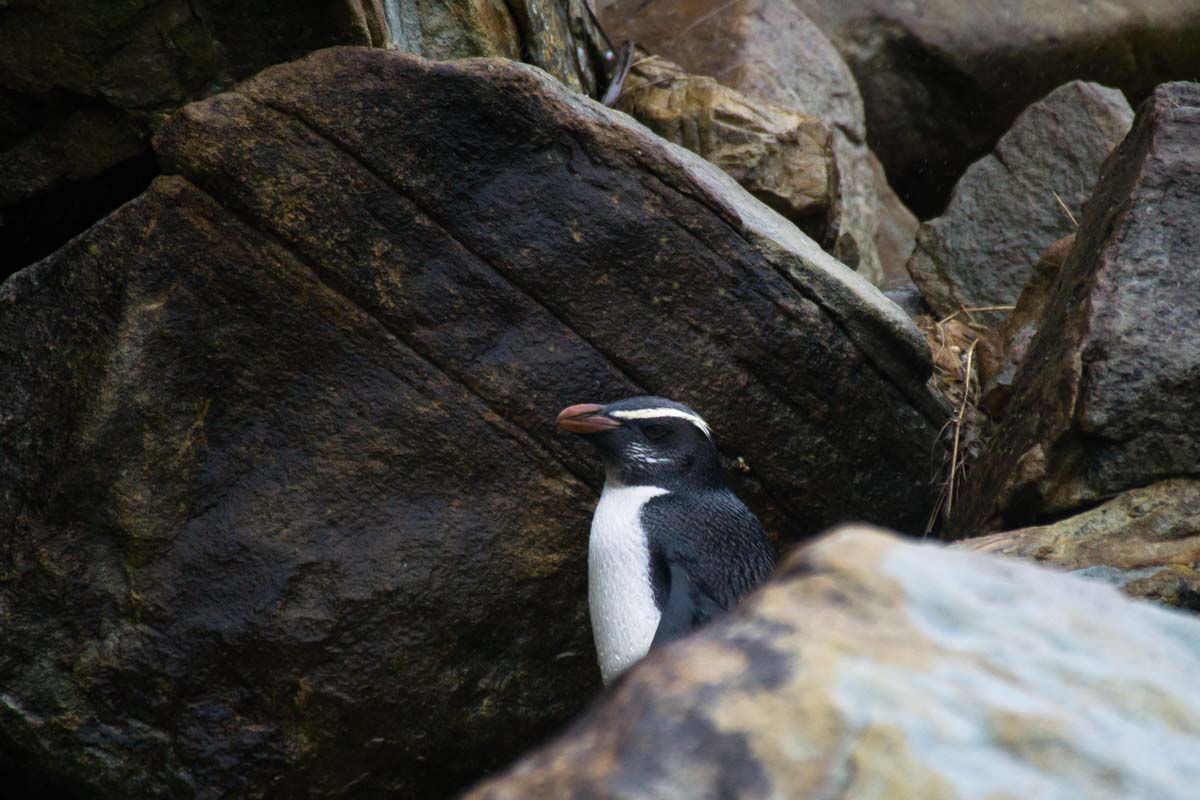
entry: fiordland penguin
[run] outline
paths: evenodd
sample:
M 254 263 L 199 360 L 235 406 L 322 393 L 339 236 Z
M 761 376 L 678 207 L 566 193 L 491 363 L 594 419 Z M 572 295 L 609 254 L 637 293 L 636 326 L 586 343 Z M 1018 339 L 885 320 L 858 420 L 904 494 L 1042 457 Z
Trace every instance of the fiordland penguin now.
M 746 593 L 766 579 L 774 567 L 774 556 L 758 518 L 727 488 L 711 430 L 700 416 L 682 404 L 657 397 L 636 397 L 605 405 L 585 404 L 569 406 L 558 415 L 558 428 L 584 437 L 596 447 L 606 467 L 606 481 L 591 524 L 588 561 L 590 614 L 603 682 L 607 685 L 655 646 L 678 637 L 734 605 Z

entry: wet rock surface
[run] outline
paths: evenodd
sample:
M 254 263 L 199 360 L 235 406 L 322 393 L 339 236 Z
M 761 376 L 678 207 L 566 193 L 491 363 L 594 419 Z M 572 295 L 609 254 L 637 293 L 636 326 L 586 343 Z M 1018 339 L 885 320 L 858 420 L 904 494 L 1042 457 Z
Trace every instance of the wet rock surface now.
M 893 0 L 798 0 L 797 6 L 829 37 L 851 68 L 862 92 L 870 146 L 879 155 L 902 199 L 924 220 L 942 212 L 952 189 L 969 164 L 987 153 L 1026 107 L 1059 86 L 1077 79 L 1119 88 L 1137 106 L 1160 82 L 1195 79 L 1200 67 L 1200 50 L 1194 46 L 1200 31 L 1200 7 L 1190 0 L 1156 0 L 1150 4 L 1133 0 L 1083 4 L 1068 0 L 1040 0 L 1013 5 L 982 0 L 898 3 Z
M 1076 240 L 1055 284 L 1041 324 L 1013 381 L 1016 388 L 1004 420 L 964 486 L 963 512 L 953 529 L 959 536 L 1028 524 L 1041 516 L 1085 507 L 1129 489 L 1166 479 L 1200 475 L 1200 326 L 1200 296 L 1194 290 L 1194 268 L 1200 256 L 1200 237 L 1193 222 L 1200 206 L 1200 83 L 1164 83 L 1140 109 L 1133 131 L 1105 164 L 1100 182 L 1085 208 Z
M 944 215 L 923 224 L 917 234 L 915 248 L 907 269 L 938 317 L 946 317 L 962 308 L 1014 306 L 1040 254 L 1056 240 L 1073 232 L 1083 205 L 1090 195 L 1104 161 L 1126 135 L 1133 120 L 1133 111 L 1118 90 L 1074 81 L 1059 88 L 1026 109 L 998 143 L 994 152 L 971 165 L 956 186 Z M 1000 314 L 984 314 L 981 318 L 1000 319 Z
M 0 655 L 0 747 L 8 761 L 100 797 L 443 794 L 512 758 L 579 709 L 598 682 L 584 605 L 586 529 L 600 478 L 583 446 L 553 433 L 553 412 L 569 402 L 644 393 L 669 394 L 706 414 L 727 456 L 744 458 L 739 489 L 781 541 L 793 541 L 850 514 L 916 530 L 931 503 L 928 457 L 943 411 L 926 389 L 928 350 L 903 312 L 709 164 L 528 67 L 493 60 L 438 64 L 375 49 L 327 49 L 184 110 L 161 129 L 156 147 L 169 176 L 58 253 L 2 285 L 0 304 L 0 528 L 6 532 L 0 593 L 6 643 Z
M 1200 693 L 1191 677 L 1200 667 L 1200 620 L 1124 598 L 1112 588 L 1011 560 L 904 542 L 876 531 L 853 527 L 836 532 L 791 556 L 773 580 L 724 620 L 645 659 L 564 734 L 469 794 L 470 798 L 830 797 L 949 798 L 999 795 L 1189 798 L 1200 775 L 1193 754 L 1200 745 Z
M 1192 611 L 1200 611 L 1200 481 L 1182 479 L 1167 481 L 1124 493 L 1098 507 L 1049 525 L 1003 532 L 965 540 L 955 545 L 966 549 L 1015 556 L 1066 569 L 1076 574 L 1113 584 L 1127 594 Z

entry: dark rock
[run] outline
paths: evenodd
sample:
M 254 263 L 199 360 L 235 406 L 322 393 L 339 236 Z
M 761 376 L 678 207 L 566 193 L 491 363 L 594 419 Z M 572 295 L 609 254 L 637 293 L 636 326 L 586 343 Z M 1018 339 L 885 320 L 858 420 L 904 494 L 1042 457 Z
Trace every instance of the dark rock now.
M 1044 316 L 1057 276 L 1073 245 L 1076 234 L 1069 234 L 1051 245 L 1036 262 L 1031 275 L 1012 312 L 1006 316 L 1001 324 L 987 333 L 985 338 L 989 346 L 980 348 L 980 378 L 981 392 L 979 405 L 994 418 L 1004 417 L 1014 389 L 1013 381 Z
M 920 226 L 908 271 L 939 318 L 961 309 L 1015 305 L 1039 254 L 1055 241 L 1073 232 L 1081 209 L 1096 182 L 1102 163 L 1128 132 L 1134 114 L 1119 91 L 1075 81 L 1059 88 L 1027 109 L 1000 140 L 994 152 L 973 164 L 957 185 L 945 214 Z
M 920 293 L 914 284 L 910 282 L 906 285 L 900 285 L 884 291 L 885 296 L 903 310 L 909 318 L 915 320 L 920 316 L 929 312 Z
M 867 515 L 915 531 L 932 503 L 928 458 L 942 410 L 927 392 L 928 350 L 902 312 L 711 165 L 526 66 L 485 60 L 438 64 L 375 49 L 326 49 L 178 113 L 156 139 L 168 177 L 47 260 L 11 277 L 0 293 L 0 612 L 6 643 L 0 650 L 0 750 L 19 763 L 100 797 L 444 794 L 511 758 L 578 710 L 599 683 L 585 617 L 586 532 L 599 476 L 584 445 L 554 433 L 553 413 L 567 403 L 649 392 L 672 395 L 705 413 L 728 457 L 745 456 L 740 489 L 778 538 L 794 542 L 834 518 Z
M 850 66 L 862 92 L 870 147 L 878 154 L 902 199 L 923 219 L 939 215 L 965 167 L 988 152 L 1026 106 L 1063 84 L 1078 79 L 1120 88 L 1135 106 L 1163 81 L 1194 79 L 1200 71 L 1200 5 L 1192 0 L 1118 0 L 1102 3 L 1080 3 L 1075 0 L 1037 0 L 1016 5 L 990 0 L 929 0 L 901 3 L 890 0 L 797 0 L 797 4 L 831 40 Z
M 150 134 L 166 112 L 190 100 L 217 92 L 267 67 L 334 44 L 384 45 L 387 39 L 380 8 L 370 2 L 321 0 L 297 3 L 273 2 L 230 3 L 223 0 L 156 0 L 116 3 L 69 0 L 55 3 L 29 2 L 6 3 L 0 13 L 0 279 L 52 250 L 131 197 L 118 185 L 105 192 L 119 166 L 148 154 Z M 52 208 L 47 214 L 28 215 L 29 208 Z
M 5 3 L 0 11 L 0 279 L 45 255 L 129 198 L 112 172 L 149 154 L 149 137 L 168 113 L 186 102 L 217 93 L 273 64 L 290 61 L 316 49 L 339 44 L 393 46 L 434 59 L 497 56 L 535 63 L 575 90 L 595 95 L 604 85 L 603 39 L 581 0 L 430 0 L 322 0 L 233 3 L 226 0 L 147 0 L 121 3 L 68 0 L 59 3 L 29 2 Z M 50 214 L 29 215 L 28 209 L 50 206 Z
M 1045 526 L 1003 532 L 965 540 L 953 546 L 1029 559 L 1113 584 L 1129 595 L 1189 610 L 1200 611 L 1200 480 L 1171 480 L 1131 490 L 1095 508 Z
M 1200 215 L 1200 83 L 1177 83 L 1162 85 L 1140 109 L 1133 131 L 1106 163 L 1098 186 L 1087 204 L 1074 245 L 1056 281 L 1040 327 L 1017 374 L 1007 416 L 964 485 L 962 513 L 953 526 L 959 535 L 1028 524 L 1043 515 L 1058 514 L 1091 505 L 1128 489 L 1169 478 L 1200 475 L 1200 305 L 1193 278 L 1200 258 L 1200 232 L 1194 222 Z
M 1189 799 L 1200 776 L 1194 756 L 1200 743 L 1200 621 L 1124 597 L 1110 587 L 1003 558 L 912 544 L 867 529 L 841 529 L 792 556 L 772 581 L 726 618 L 647 657 L 564 734 L 466 796 L 471 800 L 787 797 L 927 799 L 1000 796 Z
M 741 92 L 820 118 L 834 127 L 834 146 L 838 170 L 838 201 L 826 233 L 817 238 L 830 253 L 877 285 L 883 283 L 884 273 L 876 247 L 880 195 L 887 185 L 877 185 L 870 152 L 865 145 L 866 133 L 861 99 L 851 72 L 828 39 L 789 0 L 653 0 L 623 0 L 602 9 L 602 19 L 614 40 L 631 39 L 697 75 L 706 75 Z

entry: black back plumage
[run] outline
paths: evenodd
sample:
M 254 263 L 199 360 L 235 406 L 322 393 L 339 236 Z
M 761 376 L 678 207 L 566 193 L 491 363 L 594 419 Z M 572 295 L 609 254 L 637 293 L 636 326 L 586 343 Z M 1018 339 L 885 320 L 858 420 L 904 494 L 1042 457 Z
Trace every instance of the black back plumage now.
M 647 534 L 651 555 L 651 572 L 656 604 L 665 610 L 670 585 L 672 564 L 682 568 L 691 580 L 693 592 L 697 593 L 693 625 L 703 624 L 717 611 L 731 608 L 746 594 L 765 580 L 774 568 L 774 556 L 759 520 L 729 489 L 721 487 L 697 492 L 676 492 L 653 498 L 642 511 L 641 522 Z

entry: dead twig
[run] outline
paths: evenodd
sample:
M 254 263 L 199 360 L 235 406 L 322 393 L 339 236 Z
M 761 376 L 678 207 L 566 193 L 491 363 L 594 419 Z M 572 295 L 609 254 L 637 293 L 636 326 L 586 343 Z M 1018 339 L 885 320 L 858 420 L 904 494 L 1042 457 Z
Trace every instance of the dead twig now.
M 951 466 L 949 476 L 944 518 L 948 520 L 953 512 L 956 476 L 960 462 L 960 440 L 962 426 L 970 399 L 973 367 L 973 355 L 979 339 L 972 341 L 967 351 L 964 375 L 964 383 L 961 403 L 957 414 L 954 420 L 954 434 L 951 455 Z
M 1015 310 L 1015 305 L 1000 305 L 996 306 L 962 307 L 948 316 L 935 323 L 939 326 L 944 325 L 954 319 L 960 314 L 966 314 L 969 318 L 972 313 L 979 313 L 999 311 L 1011 311 Z
M 1075 217 L 1057 192 L 1052 190 L 1053 195 L 1061 208 L 1065 213 L 1075 228 L 1080 227 Z

